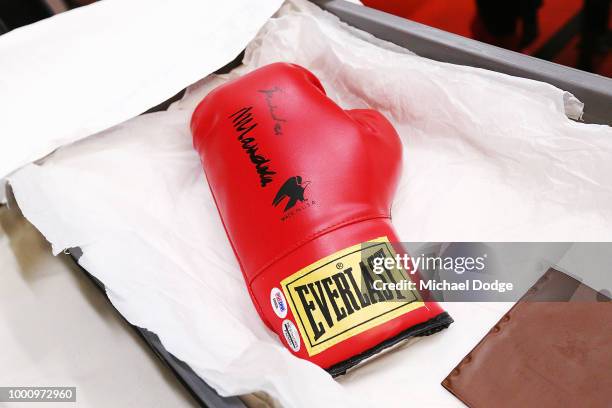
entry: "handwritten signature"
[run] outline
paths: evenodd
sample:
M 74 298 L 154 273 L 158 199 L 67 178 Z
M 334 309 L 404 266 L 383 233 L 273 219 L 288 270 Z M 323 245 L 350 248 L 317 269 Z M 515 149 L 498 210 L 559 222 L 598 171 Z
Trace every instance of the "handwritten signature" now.
M 264 94 L 267 106 L 271 116 L 275 123 L 273 128 L 275 135 L 282 135 L 282 123 L 286 122 L 286 120 L 278 116 L 275 111 L 278 107 L 273 104 L 273 99 L 275 94 L 283 90 L 277 86 L 273 87 L 275 88 L 259 90 L 259 92 Z

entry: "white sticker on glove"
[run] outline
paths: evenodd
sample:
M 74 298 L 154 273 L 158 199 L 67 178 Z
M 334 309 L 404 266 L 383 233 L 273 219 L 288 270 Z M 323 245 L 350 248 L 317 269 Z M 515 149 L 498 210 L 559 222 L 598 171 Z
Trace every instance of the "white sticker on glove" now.
M 278 317 L 282 319 L 286 317 L 287 313 L 287 303 L 285 299 L 284 295 L 280 289 L 274 287 L 271 291 L 270 295 L 270 299 L 272 307 L 275 313 Z
M 282 326 L 282 331 L 288 345 L 294 352 L 298 352 L 300 349 L 300 336 L 298 332 L 296 327 L 293 322 L 287 319 L 283 321 Z

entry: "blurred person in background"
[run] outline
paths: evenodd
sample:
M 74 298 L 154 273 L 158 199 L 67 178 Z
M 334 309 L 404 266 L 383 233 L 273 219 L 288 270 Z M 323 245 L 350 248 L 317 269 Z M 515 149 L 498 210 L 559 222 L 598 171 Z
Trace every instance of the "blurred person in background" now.
M 612 37 L 609 27 L 612 0 L 548 0 L 543 8 L 543 0 L 454 0 L 450 2 L 446 0 L 360 0 L 365 5 L 478 40 L 552 61 L 556 61 L 561 54 L 560 63 L 612 77 L 612 65 L 609 51 Z M 0 34 L 51 16 L 56 13 L 95 2 L 97 0 L 0 0 Z M 568 8 L 574 8 L 574 17 L 567 21 Z M 540 25 L 539 12 L 544 16 Z M 580 35 L 579 41 L 573 39 Z
M 69 9 L 90 4 L 97 0 L 0 0 L 0 34 L 2 34 L 16 28 L 27 25 L 51 16 L 56 13 Z
M 539 33 L 538 11 L 542 4 L 542 0 L 476 0 L 478 16 L 488 34 L 494 37 L 494 41 L 489 41 L 508 49 L 522 49 L 528 46 L 538 37 Z M 475 28 L 475 38 L 482 37 L 482 33 L 478 32 L 478 28 Z M 517 34 L 520 26 L 521 32 L 518 43 L 516 43 Z
M 611 37 L 609 29 L 610 19 L 610 12 L 612 0 L 585 0 L 584 4 L 581 27 L 581 36 L 579 57 L 577 67 L 587 71 L 593 71 L 593 67 L 594 59 L 602 56 L 609 52 L 611 45 Z
M 0 0 L 0 34 L 11 30 L 37 21 L 49 17 L 53 14 L 52 11 L 46 2 L 41 0 Z

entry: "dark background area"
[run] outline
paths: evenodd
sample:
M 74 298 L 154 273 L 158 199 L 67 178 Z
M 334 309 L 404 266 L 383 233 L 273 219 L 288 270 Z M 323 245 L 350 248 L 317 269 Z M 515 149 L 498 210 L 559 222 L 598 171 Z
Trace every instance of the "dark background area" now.
M 561 64 L 612 78 L 612 61 L 611 0 L 362 0 L 363 4 L 418 22 L 450 32 Z M 0 0 L 0 34 L 48 17 L 56 13 L 91 3 L 96 0 Z
M 610 50 L 612 45 L 611 22 L 611 0 L 401 0 L 361 0 L 366 5 L 434 27 L 450 32 L 561 64 L 606 76 L 612 78 L 612 54 Z

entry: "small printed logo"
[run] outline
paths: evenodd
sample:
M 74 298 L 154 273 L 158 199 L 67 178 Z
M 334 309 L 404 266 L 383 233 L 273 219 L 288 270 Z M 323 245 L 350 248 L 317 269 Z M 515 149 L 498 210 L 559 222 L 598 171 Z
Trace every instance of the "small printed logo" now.
M 287 304 L 284 296 L 281 290 L 275 287 L 271 291 L 270 295 L 270 299 L 272 307 L 276 315 L 281 319 L 286 317 L 287 313 Z
M 306 188 L 310 183 L 310 181 L 302 181 L 302 176 L 293 176 L 288 179 L 279 189 L 273 201 L 273 206 L 276 207 L 287 197 L 287 203 L 284 209 L 284 213 L 295 206 L 298 200 L 302 202 L 305 202 L 304 192 Z
M 287 319 L 282 322 L 282 331 L 288 345 L 294 352 L 298 352 L 300 349 L 300 339 L 299 334 L 296 327 L 293 322 Z

